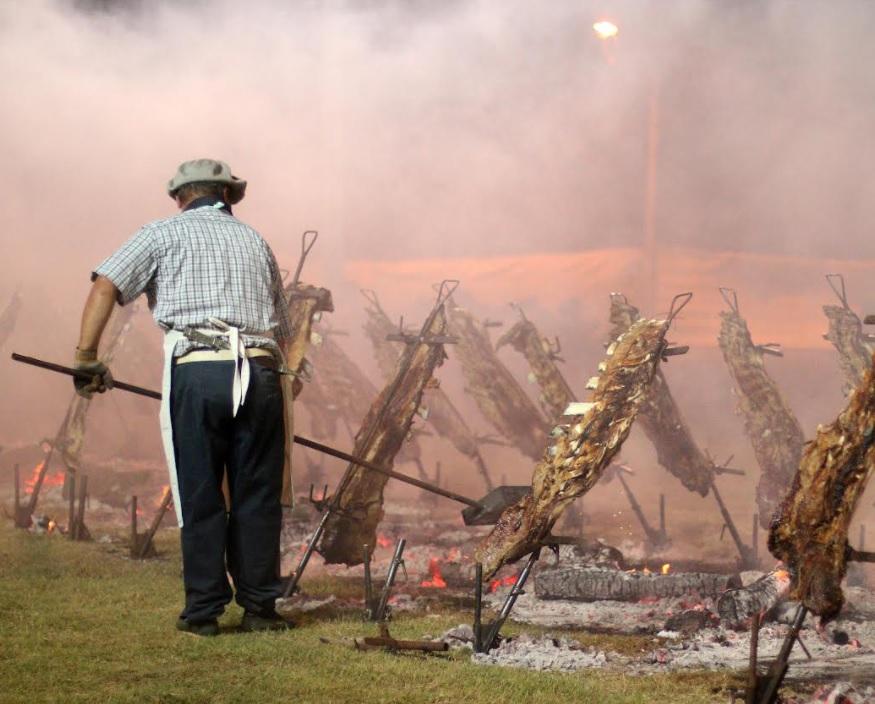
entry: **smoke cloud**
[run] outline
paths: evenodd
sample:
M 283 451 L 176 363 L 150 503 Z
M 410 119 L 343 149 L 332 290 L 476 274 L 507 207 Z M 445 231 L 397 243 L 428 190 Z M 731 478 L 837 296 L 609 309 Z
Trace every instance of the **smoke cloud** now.
M 236 213 L 264 233 L 285 268 L 294 269 L 302 230 L 318 229 L 322 235 L 303 277 L 335 290 L 335 326 L 350 331 L 350 351 L 377 378 L 369 350 L 361 337 L 360 285 L 376 288 L 393 314 L 413 320 L 428 307 L 437 273 L 452 278 L 466 270 L 458 298 L 484 317 L 510 319 L 509 308 L 489 292 L 515 285 L 495 282 L 522 270 L 514 295 L 548 335 L 563 336 L 570 378 L 579 390 L 602 351 L 609 289 L 621 288 L 658 313 L 679 290 L 694 289 L 713 328 L 694 327 L 700 345 L 714 344 L 718 285 L 735 285 L 757 323 L 755 337 L 771 337 L 770 321 L 813 320 L 793 345 L 810 351 L 788 360 L 778 375 L 795 376 L 813 363 L 827 370 L 788 390 L 810 432 L 842 404 L 837 364 L 814 330 L 827 327 L 815 302 L 831 302 L 817 263 L 853 271 L 849 283 L 857 312 L 875 311 L 875 289 L 865 287 L 875 268 L 875 163 L 865 146 L 875 131 L 874 14 L 866 3 L 598 1 L 534 3 L 523 0 L 316 2 L 71 2 L 37 0 L 0 5 L 0 132 L 3 211 L 0 305 L 20 289 L 25 307 L 5 354 L 13 348 L 63 361 L 72 352 L 90 270 L 143 223 L 174 212 L 163 188 L 179 161 L 204 156 L 225 159 L 250 187 Z M 54 432 L 69 398 L 66 383 L 2 363 L 1 441 L 11 444 Z M 687 372 L 675 379 L 703 438 L 727 449 L 746 444 L 735 419 L 727 436 L 722 419 L 732 411 L 728 375 L 713 350 L 693 350 Z M 157 344 L 143 313 L 120 371 L 138 383 L 157 381 Z M 640 252 L 646 230 L 648 173 L 653 191 L 652 227 L 660 254 L 658 299 L 645 301 L 644 266 L 609 252 Z M 544 258 L 608 251 L 589 278 L 569 272 L 553 285 Z M 619 37 L 606 43 L 595 38 L 591 24 L 605 16 L 620 25 Z M 126 414 L 146 424 L 140 402 L 117 400 Z M 448 369 L 450 388 L 462 389 L 456 372 Z M 400 271 L 405 284 L 403 296 L 392 287 Z

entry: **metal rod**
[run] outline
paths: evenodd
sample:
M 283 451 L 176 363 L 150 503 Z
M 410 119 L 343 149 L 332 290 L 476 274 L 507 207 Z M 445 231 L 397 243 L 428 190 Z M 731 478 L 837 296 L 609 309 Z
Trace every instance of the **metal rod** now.
M 76 534 L 75 496 L 75 477 L 72 475 L 68 475 L 70 484 L 70 490 L 68 496 L 68 536 L 70 540 L 75 540 Z
M 439 487 L 429 482 L 424 481 L 390 470 L 381 467 L 355 457 L 347 453 L 324 445 L 315 441 L 295 435 L 292 440 L 298 444 L 376 472 L 411 485 L 415 486 L 466 505 L 483 509 L 483 505 L 479 502 L 451 491 Z
M 388 602 L 397 573 L 399 567 L 403 561 L 402 556 L 407 540 L 403 538 L 399 538 L 389 568 L 378 606 L 375 615 L 375 620 L 380 621 L 385 620 Z
M 659 528 L 660 532 L 664 537 L 666 534 L 666 522 L 665 499 L 665 495 L 661 493 L 659 496 Z
M 138 531 L 137 512 L 137 506 L 138 500 L 136 495 L 132 495 L 131 500 L 131 544 L 130 553 L 132 558 L 136 558 L 137 554 Z
M 86 504 L 88 478 L 86 474 L 80 477 L 79 483 L 78 512 L 75 525 L 75 540 L 85 540 L 87 535 L 84 519 Z M 71 496 L 73 488 L 71 484 Z
M 59 373 L 82 379 L 90 380 L 94 376 L 92 373 L 72 368 L 23 355 L 18 354 L 13 352 L 11 356 L 13 360 Z M 159 400 L 161 399 L 161 393 L 134 385 L 118 381 L 113 381 L 113 387 L 122 390 Z
M 161 503 L 150 527 L 145 535 L 139 551 L 138 559 L 144 559 L 153 540 L 156 533 L 159 528 L 165 514 L 169 508 L 172 502 L 172 494 L 168 486 L 165 490 Z
M 751 535 L 752 539 L 751 550 L 752 557 L 755 563 L 759 562 L 758 550 L 759 546 L 759 539 L 758 535 L 759 525 L 759 518 L 757 514 L 754 514 L 752 524 L 752 533 Z
M 733 540 L 740 555 L 742 562 L 745 566 L 753 566 L 750 550 L 743 542 L 740 536 L 729 511 L 725 505 L 719 492 L 715 481 L 712 475 L 711 480 L 711 488 L 718 505 L 726 527 L 730 533 Z
M 313 532 L 307 543 L 306 547 L 298 562 L 297 566 L 290 576 L 283 593 L 283 598 L 287 598 L 296 591 L 301 577 L 324 531 L 328 520 L 332 513 L 332 509 L 330 508 L 323 512 L 319 523 Z
M 517 580 L 512 587 L 504 602 L 497 618 L 491 625 L 485 638 L 482 643 L 482 650 L 488 652 L 491 650 L 499 635 L 501 628 L 510 614 L 517 599 L 524 593 L 523 588 L 540 554 L 540 548 L 531 553 L 523 569 L 520 573 Z
M 846 552 L 846 559 L 849 561 L 875 563 L 875 552 L 868 552 L 854 549 L 847 545 Z
M 654 545 L 663 542 L 664 536 L 661 536 L 649 523 L 646 518 L 641 507 L 623 476 L 621 471 L 616 473 L 629 501 L 632 510 L 638 519 L 645 533 L 647 540 Z
M 755 612 L 751 619 L 749 662 L 748 680 L 745 700 L 745 704 L 756 704 L 756 698 L 759 680 L 757 671 L 758 663 L 758 639 L 760 627 L 760 612 Z
M 808 610 L 804 605 L 800 604 L 797 609 L 791 628 L 784 641 L 778 655 L 769 669 L 765 684 L 757 704 L 774 704 L 777 697 L 777 692 L 787 673 L 789 655 L 800 631 Z
M 374 615 L 373 608 L 373 588 L 371 570 L 371 556 L 369 547 L 366 543 L 363 547 L 363 554 L 365 601 L 365 615 L 367 620 L 372 620 Z
M 309 448 L 392 478 L 472 507 L 483 508 L 482 504 L 470 498 L 439 487 L 430 482 L 425 481 L 381 467 L 342 451 L 304 437 L 293 435 L 292 440 L 297 444 Z M 83 377 L 83 372 L 68 367 L 13 353 L 12 358 L 17 361 L 71 376 Z M 114 381 L 114 388 L 120 389 L 158 400 L 161 400 L 161 393 L 122 382 Z M 48 465 L 48 458 L 38 481 L 41 485 L 42 477 Z M 35 485 L 34 496 L 38 489 Z M 49 458 L 54 447 L 49 452 Z M 91 377 L 85 373 L 85 377 Z
M 14 515 L 17 525 L 20 509 L 20 467 L 18 463 L 15 463 L 13 470 L 14 492 Z
M 475 563 L 475 591 L 473 632 L 474 640 L 473 644 L 475 653 L 482 652 L 482 601 L 483 587 L 482 583 L 483 573 L 483 567 L 481 562 Z

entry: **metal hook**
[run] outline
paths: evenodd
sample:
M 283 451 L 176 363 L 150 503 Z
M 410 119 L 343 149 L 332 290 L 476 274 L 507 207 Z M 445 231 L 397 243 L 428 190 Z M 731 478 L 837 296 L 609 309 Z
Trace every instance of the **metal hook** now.
M 301 255 L 291 283 L 296 286 L 299 282 L 299 278 L 303 268 L 306 258 L 318 239 L 318 231 L 307 230 L 303 233 L 301 241 Z M 312 239 L 308 242 L 308 235 L 312 235 Z
M 378 299 L 377 295 L 375 291 L 370 289 L 360 289 L 360 293 L 364 296 L 369 303 L 377 309 L 377 311 L 384 314 L 384 312 Z
M 673 298 L 666 322 L 670 325 L 675 318 L 686 306 L 693 297 L 693 292 L 686 292 L 677 295 Z
M 847 300 L 845 282 L 842 274 L 833 273 L 831 274 L 826 274 L 826 279 L 830 287 L 839 299 L 845 309 L 850 309 Z M 834 279 L 837 279 L 840 285 L 840 290 L 834 282 Z
M 725 302 L 729 306 L 733 313 L 739 314 L 739 309 L 736 289 L 720 287 L 718 289 Z
M 460 280 L 446 279 L 441 282 L 438 289 L 438 293 L 435 307 L 444 304 L 452 295 L 458 287 L 460 283 Z

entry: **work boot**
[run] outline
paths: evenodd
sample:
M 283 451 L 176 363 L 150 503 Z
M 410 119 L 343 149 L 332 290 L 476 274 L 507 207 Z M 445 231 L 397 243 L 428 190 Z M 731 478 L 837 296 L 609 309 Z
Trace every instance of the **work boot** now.
M 240 625 L 240 631 L 245 632 L 281 631 L 294 628 L 294 623 L 284 619 L 274 611 L 259 614 L 246 610 Z
M 194 635 L 201 636 L 215 636 L 219 634 L 219 627 L 216 619 L 210 619 L 205 621 L 195 622 L 190 622 L 183 618 L 178 618 L 176 625 L 177 630 Z

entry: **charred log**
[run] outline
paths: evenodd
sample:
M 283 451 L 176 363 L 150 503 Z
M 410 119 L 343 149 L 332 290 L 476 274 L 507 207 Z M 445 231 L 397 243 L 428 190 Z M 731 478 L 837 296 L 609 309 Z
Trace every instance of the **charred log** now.
M 741 585 L 737 575 L 706 573 L 684 573 L 668 574 L 585 568 L 559 565 L 558 567 L 542 569 L 535 576 L 535 594 L 542 599 L 565 599 L 589 602 L 606 600 L 634 602 L 646 598 L 668 598 L 695 595 L 701 598 L 716 598 L 726 590 Z
M 752 445 L 761 473 L 756 494 L 760 525 L 767 528 L 777 506 L 788 490 L 801 457 L 804 437 L 798 420 L 783 398 L 777 385 L 768 373 L 763 362 L 763 349 L 771 349 L 775 346 L 757 346 L 753 342 L 745 320 L 740 315 L 734 293 L 724 290 L 724 295 L 731 308 L 721 313 L 721 326 L 718 342 L 734 383 L 740 412 L 743 418 L 745 431 Z
M 495 346 L 496 351 L 505 345 L 509 345 L 522 354 L 528 362 L 531 372 L 531 376 L 538 384 L 541 391 L 539 399 L 542 411 L 552 422 L 556 422 L 576 397 L 558 367 L 560 347 L 558 341 L 552 342 L 541 335 L 535 325 L 519 310 L 522 319 L 500 337 Z
M 431 381 L 434 369 L 443 362 L 445 356 L 442 344 L 431 343 L 426 339 L 407 346 L 398 363 L 394 377 L 373 403 L 356 437 L 353 455 L 383 467 L 390 468 L 411 428 L 415 416 L 421 404 L 424 388 Z M 329 515 L 318 550 L 328 563 L 360 564 L 362 560 L 362 545 L 376 545 L 376 529 L 383 516 L 383 489 L 389 477 L 351 465 L 341 486 L 337 508 Z M 425 337 L 441 335 L 447 331 L 446 318 L 441 305 L 431 318 L 431 322 L 423 332 Z
M 730 589 L 720 596 L 717 603 L 717 609 L 723 624 L 733 628 L 745 627 L 754 615 L 764 614 L 788 596 L 790 588 L 790 573 L 783 567 L 779 567 L 746 586 Z
M 497 357 L 483 324 L 478 321 L 466 310 L 455 305 L 451 302 L 448 306 L 451 332 L 459 338 L 453 350 L 461 363 L 468 393 L 473 397 L 484 416 L 506 440 L 527 456 L 536 460 L 540 458 L 547 439 L 547 423 L 532 401 L 510 372 Z
M 576 498 L 586 493 L 598 480 L 627 437 L 647 394 L 665 347 L 665 337 L 670 321 L 670 320 L 642 320 L 635 323 L 608 348 L 601 376 L 595 378 L 587 385 L 594 388 L 591 404 L 581 404 L 580 413 L 569 418 L 569 422 L 554 428 L 551 442 L 534 471 L 532 493 L 504 511 L 493 530 L 480 544 L 476 552 L 477 561 L 483 563 L 484 577 L 489 578 L 502 566 L 538 549 L 565 508 Z
M 875 464 L 875 372 L 870 361 L 870 368 L 860 385 L 851 394 L 846 407 L 832 424 L 819 427 L 815 439 L 805 446 L 800 464 L 789 493 L 782 503 L 770 530 L 769 547 L 772 554 L 787 565 L 791 575 L 790 598 L 800 602 L 823 620 L 834 618 L 839 612 L 844 602 L 841 582 L 846 573 L 848 556 L 848 532 L 851 519 Z
M 657 369 L 655 376 L 640 411 L 638 422 L 656 451 L 659 464 L 679 480 L 689 490 L 707 496 L 712 480 L 715 465 L 696 444 L 689 429 L 684 420 L 661 370 Z M 616 339 L 640 319 L 640 311 L 621 294 L 611 294 L 610 321 L 612 325 L 611 338 Z

